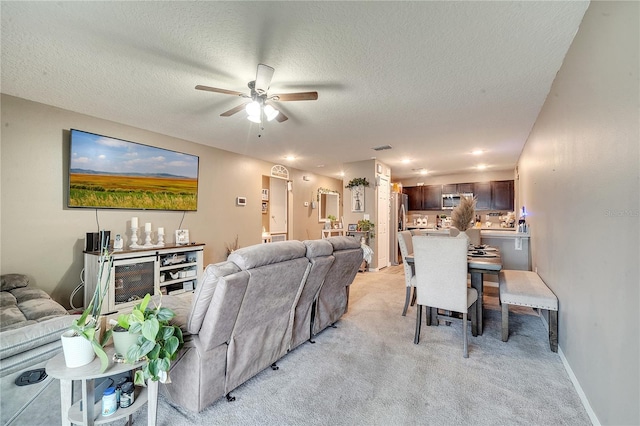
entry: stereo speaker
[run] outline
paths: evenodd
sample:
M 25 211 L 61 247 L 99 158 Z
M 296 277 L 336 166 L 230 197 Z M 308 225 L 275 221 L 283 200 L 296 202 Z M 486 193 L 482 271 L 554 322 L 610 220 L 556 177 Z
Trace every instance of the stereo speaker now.
M 101 246 L 101 242 L 103 238 L 107 242 L 108 246 L 110 242 L 110 231 L 106 231 L 102 230 L 104 231 L 96 232 L 86 233 L 85 246 L 85 251 L 90 252 L 96 252 L 100 251 Z

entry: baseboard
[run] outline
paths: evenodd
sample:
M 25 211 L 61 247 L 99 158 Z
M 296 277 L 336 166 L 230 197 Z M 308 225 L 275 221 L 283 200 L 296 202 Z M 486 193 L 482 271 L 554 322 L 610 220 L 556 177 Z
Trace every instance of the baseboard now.
M 558 354 L 562 361 L 564 367 L 585 409 L 591 421 L 594 426 L 601 426 L 601 424 L 595 413 L 591 407 L 589 402 L 577 378 L 573 372 L 570 365 L 563 352 L 559 344 L 558 347 Z M 539 316 L 545 328 L 548 332 L 549 328 L 548 323 L 544 316 L 539 311 Z

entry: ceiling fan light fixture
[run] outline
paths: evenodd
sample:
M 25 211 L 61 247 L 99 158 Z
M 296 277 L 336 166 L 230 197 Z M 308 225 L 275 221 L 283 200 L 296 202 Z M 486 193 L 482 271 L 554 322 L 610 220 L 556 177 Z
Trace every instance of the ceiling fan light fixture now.
M 260 115 L 248 115 L 247 119 L 252 122 L 259 124 L 262 122 L 261 119 Z
M 274 108 L 270 105 L 266 105 L 264 108 L 264 112 L 268 121 L 271 121 L 278 116 L 279 112 L 279 111 Z
M 259 117 L 261 112 L 260 104 L 256 101 L 254 101 L 246 105 L 245 109 L 249 116 L 255 116 Z

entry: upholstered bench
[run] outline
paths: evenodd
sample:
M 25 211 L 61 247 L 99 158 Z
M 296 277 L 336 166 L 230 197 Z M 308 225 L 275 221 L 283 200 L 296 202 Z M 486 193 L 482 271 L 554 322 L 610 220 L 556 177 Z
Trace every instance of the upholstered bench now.
M 509 305 L 525 306 L 540 309 L 547 310 L 549 314 L 549 339 L 550 347 L 553 352 L 557 352 L 558 342 L 558 300 L 555 295 L 535 272 L 518 270 L 502 270 L 499 275 L 499 284 L 500 302 L 502 306 L 502 341 L 507 341 L 509 334 Z

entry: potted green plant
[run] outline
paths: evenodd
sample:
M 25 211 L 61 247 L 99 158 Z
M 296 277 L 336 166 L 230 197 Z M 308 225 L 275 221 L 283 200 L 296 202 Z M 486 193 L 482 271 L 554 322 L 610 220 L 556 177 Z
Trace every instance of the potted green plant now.
M 359 220 L 358 223 L 358 231 L 365 232 L 369 232 L 369 237 L 371 238 L 375 238 L 374 230 L 375 224 L 366 218 L 365 220 Z
M 100 315 L 104 298 L 108 289 L 113 260 L 108 250 L 109 241 L 104 239 L 104 233 L 98 263 L 97 284 L 90 302 L 79 318 L 73 321 L 69 330 L 62 334 L 62 342 L 66 365 L 71 368 L 78 367 L 90 363 L 97 354 L 101 362 L 101 372 L 105 372 L 109 362 L 104 346 L 109 339 L 111 332 L 107 330 L 101 329 Z M 100 340 L 100 331 L 105 332 Z
M 344 187 L 349 189 L 358 186 L 369 187 L 369 183 L 366 178 L 355 178 L 351 180 L 350 180 L 346 186 Z
M 126 329 L 131 333 L 142 333 L 135 344 L 130 346 L 126 354 L 126 361 L 131 364 L 146 356 L 148 362 L 142 369 L 136 371 L 134 381 L 136 385 L 145 385 L 145 380 L 150 379 L 156 381 L 169 382 L 168 372 L 172 361 L 176 359 L 179 350 L 183 347 L 184 343 L 182 332 L 180 328 L 169 323 L 175 314 L 171 309 L 162 307 L 160 303 L 149 306 L 152 297 L 147 293 L 142 301 L 134 307 L 130 314 L 121 314 L 118 318 L 118 325 Z

